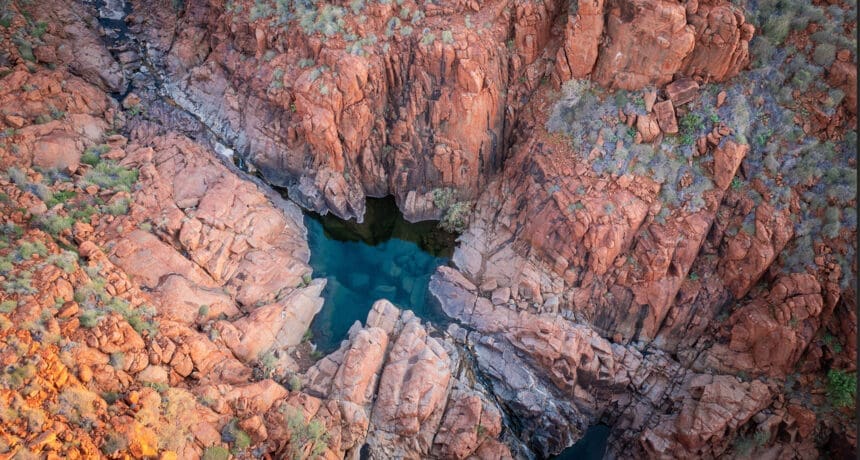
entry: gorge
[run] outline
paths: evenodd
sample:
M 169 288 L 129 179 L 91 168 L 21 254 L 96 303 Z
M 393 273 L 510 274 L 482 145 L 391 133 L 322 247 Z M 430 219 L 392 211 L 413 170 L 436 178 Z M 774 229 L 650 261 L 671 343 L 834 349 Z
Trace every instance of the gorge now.
M 0 451 L 0 458 L 750 458 L 851 458 L 856 450 L 856 2 L 708 0 L 426 0 L 289 1 L 285 0 L 28 1 L 0 0 Z

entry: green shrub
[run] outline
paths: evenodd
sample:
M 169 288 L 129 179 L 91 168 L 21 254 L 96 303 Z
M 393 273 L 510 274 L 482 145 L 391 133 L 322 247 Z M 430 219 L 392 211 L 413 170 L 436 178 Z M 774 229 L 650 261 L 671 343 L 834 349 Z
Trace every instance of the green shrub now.
M 5 370 L 0 373 L 0 384 L 5 387 L 15 389 L 19 388 L 28 382 L 36 375 L 37 369 L 35 365 L 31 363 L 14 367 L 10 370 Z
M 444 211 L 456 203 L 456 197 L 457 193 L 455 189 L 449 188 L 437 188 L 431 191 L 431 195 L 434 205 L 437 208 Z
M 53 254 L 48 257 L 46 261 L 48 263 L 56 266 L 64 271 L 65 273 L 70 274 L 74 272 L 76 267 L 76 262 L 78 258 L 77 254 L 71 251 L 65 250 L 58 254 Z
M 251 440 L 249 435 L 239 428 L 238 424 L 239 420 L 237 418 L 233 418 L 221 429 L 221 440 L 226 443 L 232 443 L 236 449 L 243 450 L 251 446 Z
M 118 370 L 123 370 L 125 362 L 125 358 L 124 353 L 118 352 L 110 354 L 109 363 L 111 366 Z
M 100 161 L 100 153 L 98 149 L 92 148 L 88 148 L 81 157 L 81 163 L 83 163 L 92 166 L 96 166 Z
M 128 214 L 129 206 L 130 201 L 126 198 L 115 200 L 115 201 L 107 205 L 105 209 L 107 213 L 115 216 Z
M 60 393 L 59 398 L 59 413 L 67 417 L 68 420 L 83 427 L 90 426 L 98 420 L 95 404 L 99 398 L 96 394 L 80 387 L 69 386 Z
M 842 352 L 842 347 L 841 343 L 837 340 L 835 336 L 834 336 L 828 332 L 823 336 L 823 341 L 826 346 L 830 347 L 833 352 L 838 354 Z
M 51 199 L 46 201 L 46 204 L 50 209 L 58 204 L 64 203 L 76 196 L 76 191 L 59 191 L 54 193 Z
M 13 42 L 16 46 L 22 58 L 27 61 L 34 62 L 36 61 L 35 57 L 33 53 L 33 47 L 31 43 L 22 37 L 17 35 L 12 38 Z
M 702 130 L 704 126 L 704 121 L 703 117 L 699 113 L 691 112 L 681 117 L 679 121 L 679 127 L 682 132 L 692 133 L 696 133 Z
M 386 24 L 385 35 L 390 38 L 394 35 L 395 31 L 400 27 L 400 19 L 396 17 L 392 17 Z
M 6 3 L 0 3 L 0 6 L 4 6 L 3 8 L 0 8 L 0 26 L 7 28 L 11 27 L 14 17 L 14 12 L 5 8 L 5 4 Z
M 47 30 L 48 23 L 44 21 L 38 21 L 32 27 L 30 31 L 30 35 L 38 39 L 42 37 L 42 36 Z
M 28 191 L 29 191 L 35 195 L 40 199 L 47 204 L 49 202 L 53 199 L 53 194 L 49 188 L 45 184 L 39 183 L 34 183 L 27 187 Z
M 16 276 L 12 276 L 3 282 L 2 289 L 11 294 L 18 294 L 23 295 L 34 294 L 38 291 L 31 286 L 32 274 L 28 271 L 21 271 Z
M 228 460 L 230 456 L 229 451 L 225 448 L 221 446 L 211 446 L 207 447 L 202 456 L 202 460 Z
M 317 420 L 313 420 L 307 423 L 302 412 L 289 406 L 285 406 L 287 427 L 290 433 L 290 439 L 288 447 L 288 457 L 292 460 L 297 460 L 305 458 L 304 453 L 309 446 L 310 453 L 309 458 L 316 458 L 327 450 L 330 436 L 326 433 L 324 424 Z
M 463 202 L 457 202 L 448 208 L 448 209 L 440 222 L 440 227 L 449 232 L 456 233 L 461 233 L 466 230 L 468 223 L 468 217 L 471 211 L 471 203 Z
M 258 0 L 251 8 L 249 13 L 250 15 L 249 17 L 250 21 L 254 21 L 258 19 L 264 19 L 272 16 L 274 12 L 271 6 L 266 0 L 262 1 Z
M 69 216 L 61 216 L 54 213 L 48 213 L 42 215 L 35 219 L 35 223 L 38 227 L 56 237 L 65 230 L 71 228 L 75 221 L 73 217 Z
M 855 396 L 857 384 L 857 380 L 856 373 L 849 373 L 842 370 L 832 369 L 827 373 L 827 393 L 832 405 L 836 407 L 853 407 L 855 404 Z
M 276 370 L 278 360 L 273 350 L 269 350 L 258 355 L 258 361 L 263 374 L 262 377 L 265 378 L 271 378 Z
M 817 64 L 824 67 L 829 67 L 835 59 L 836 48 L 835 45 L 828 43 L 821 43 L 816 46 L 813 55 L 813 61 Z
M 94 310 L 87 310 L 82 313 L 79 317 L 80 326 L 90 329 L 97 326 L 100 316 L 98 312 Z
M 432 44 L 435 40 L 436 38 L 432 31 L 431 32 L 429 28 L 425 28 L 423 31 L 421 41 L 420 39 L 420 44 L 424 46 L 428 46 Z
M 412 14 L 411 21 L 412 25 L 415 26 L 425 18 L 425 14 L 420 10 L 416 9 Z
M 134 330 L 140 334 L 147 333 L 151 336 L 156 336 L 158 329 L 158 325 L 152 318 L 155 312 L 146 312 L 143 306 L 136 308 L 132 308 L 128 302 L 118 297 L 111 297 L 106 301 L 102 300 L 106 309 L 120 314 L 129 324 Z
M 300 378 L 296 375 L 292 374 L 289 379 L 288 384 L 290 391 L 296 392 L 301 391 L 302 387 L 302 382 Z
M 91 216 L 98 213 L 98 209 L 90 204 L 86 203 L 79 206 L 71 212 L 71 216 L 74 220 L 79 221 L 86 222 L 90 222 Z
M 769 38 L 772 43 L 779 45 L 784 41 L 790 31 L 793 13 L 787 11 L 785 14 L 777 15 L 772 15 L 765 23 L 762 29 L 763 35 Z
M 284 70 L 280 68 L 274 68 L 272 76 L 272 80 L 270 84 L 270 88 L 275 89 L 283 89 L 283 84 Z
M 128 440 L 123 436 L 116 433 L 109 433 L 100 449 L 102 453 L 109 456 L 128 450 Z
M 26 241 L 21 241 L 18 246 L 18 253 L 19 257 L 23 260 L 27 260 L 31 259 L 33 255 L 38 255 L 42 257 L 46 256 L 48 251 L 46 247 L 42 242 L 38 241 L 34 242 Z
M 16 309 L 17 307 L 17 301 L 11 300 L 7 300 L 0 303 L 0 313 L 4 313 L 6 314 L 10 313 Z
M 13 166 L 8 168 L 7 175 L 12 182 L 17 186 L 22 189 L 29 184 L 29 180 L 26 174 L 18 168 Z
M 86 173 L 83 179 L 84 183 L 96 185 L 104 189 L 120 190 L 130 192 L 133 186 L 138 181 L 138 171 L 134 169 L 129 169 L 118 165 L 114 162 L 110 161 L 101 161 Z

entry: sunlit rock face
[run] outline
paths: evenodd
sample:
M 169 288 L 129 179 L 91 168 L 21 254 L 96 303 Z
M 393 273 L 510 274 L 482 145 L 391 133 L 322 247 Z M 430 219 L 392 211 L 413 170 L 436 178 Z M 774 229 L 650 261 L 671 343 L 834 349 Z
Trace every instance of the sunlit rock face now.
M 240 0 L 77 3 L 58 1 L 6 3 L 0 11 L 0 254 L 0 456 L 144 458 L 563 458 L 844 458 L 856 449 L 853 413 L 856 372 L 856 101 L 855 6 L 722 1 L 456 2 L 351 2 L 344 4 Z

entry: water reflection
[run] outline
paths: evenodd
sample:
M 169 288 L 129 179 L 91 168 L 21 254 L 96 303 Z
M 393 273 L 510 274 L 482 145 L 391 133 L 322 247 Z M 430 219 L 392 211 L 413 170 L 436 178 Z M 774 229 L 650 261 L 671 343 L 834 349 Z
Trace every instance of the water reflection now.
M 308 229 L 308 239 L 311 252 L 310 264 L 314 271 L 314 277 L 325 277 L 328 281 L 324 291 L 325 305 L 312 324 L 313 341 L 324 354 L 336 349 L 352 324 L 357 320 L 363 322 L 374 301 L 383 297 L 402 308 L 413 310 L 418 316 L 430 321 L 441 320 L 443 315 L 430 300 L 427 289 L 430 277 L 438 266 L 447 264 L 453 252 L 455 235 L 440 230 L 435 222 L 410 223 L 403 219 L 392 198 L 368 199 L 364 222 L 346 221 L 331 215 L 322 216 L 306 212 L 305 224 Z

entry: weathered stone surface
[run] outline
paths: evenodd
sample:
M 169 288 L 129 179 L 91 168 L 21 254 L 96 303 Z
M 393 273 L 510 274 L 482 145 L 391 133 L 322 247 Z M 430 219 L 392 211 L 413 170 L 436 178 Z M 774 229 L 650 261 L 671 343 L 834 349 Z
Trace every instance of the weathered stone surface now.
M 253 452 L 275 458 L 316 453 L 325 458 L 514 458 L 557 454 L 597 422 L 610 424 L 609 458 L 736 456 L 747 438 L 759 441 L 751 456 L 815 458 L 823 438 L 834 455 L 857 444 L 845 411 L 813 412 L 829 397 L 814 388 L 829 369 L 854 371 L 856 323 L 853 289 L 840 287 L 854 232 L 847 207 L 810 211 L 807 197 L 814 182 L 836 180 L 817 172 L 802 185 L 787 173 L 798 161 L 758 166 L 761 147 L 735 119 L 748 95 L 750 113 L 765 112 L 772 99 L 717 86 L 717 121 L 706 115 L 693 143 L 676 141 L 677 117 L 696 111 L 696 87 L 729 78 L 746 66 L 752 28 L 737 7 L 721 1 L 612 0 L 579 4 L 565 18 L 561 2 L 372 3 L 336 21 L 339 33 L 308 32 L 293 22 L 276 26 L 254 2 L 187 1 L 178 12 L 168 1 L 134 5 L 127 22 L 145 46 L 112 45 L 116 60 L 102 45 L 88 7 L 59 0 L 21 16 L 33 4 L 11 3 L 0 51 L 0 222 L 3 232 L 0 302 L 0 405 L 21 416 L 0 425 L 4 445 L 54 458 L 92 458 L 117 442 L 129 457 L 198 458 L 214 444 L 238 452 L 236 428 L 250 436 Z M 440 218 L 434 189 L 453 188 L 453 201 L 478 201 L 449 267 L 440 269 L 430 286 L 455 323 L 442 332 L 382 299 L 374 305 L 364 326 L 357 322 L 338 350 L 311 365 L 312 345 L 300 340 L 320 305 L 321 280 L 309 281 L 308 250 L 298 208 L 272 195 L 208 151 L 197 118 L 174 107 L 174 102 L 192 111 L 230 147 L 217 146 L 220 153 L 241 152 L 310 208 L 360 217 L 365 196 L 393 194 L 410 219 Z M 554 81 L 590 76 L 611 88 L 646 89 L 629 105 L 599 118 L 606 125 L 589 153 L 570 151 L 581 139 L 558 139 L 543 132 L 553 89 L 540 81 L 554 72 Z M 810 136 L 838 145 L 856 102 L 855 72 L 849 50 L 839 50 L 821 80 L 845 93 L 790 94 L 811 116 L 795 122 Z M 100 159 L 138 172 L 138 182 L 124 190 L 87 179 L 95 151 Z M 794 235 L 817 238 L 805 220 L 810 212 L 839 235 L 816 243 L 802 270 L 791 264 Z M 104 93 L 126 93 L 120 62 L 139 85 L 156 71 L 173 102 L 136 85 L 120 106 Z M 299 444 L 303 427 L 326 433 L 326 445 Z M 657 178 L 661 160 L 684 161 L 676 177 Z M 786 38 L 801 49 L 818 24 Z M 633 172 L 598 172 L 610 162 L 630 162 Z M 651 143 L 662 139 L 677 148 L 652 155 Z M 171 130 L 188 130 L 201 144 Z M 348 34 L 377 40 L 345 40 Z M 82 48 L 71 54 L 69 39 Z
M 659 102 L 654 105 L 654 112 L 657 118 L 658 125 L 663 132 L 670 134 L 678 133 L 678 126 L 674 108 L 671 100 L 667 100 Z
M 727 2 L 711 2 L 703 1 L 698 3 L 697 12 L 688 15 L 687 21 L 695 29 L 696 43 L 692 52 L 687 56 L 682 65 L 682 74 L 702 78 L 706 81 L 723 81 L 736 75 L 749 64 L 749 43 L 755 31 L 754 25 L 746 23 L 744 12 L 734 4 Z
M 576 15 L 569 15 L 565 29 L 564 46 L 559 48 L 556 58 L 556 71 L 561 80 L 565 81 L 572 78 L 583 78 L 590 74 L 597 60 L 600 41 L 604 26 L 604 0 L 592 0 L 579 3 Z
M 715 454 L 708 442 L 715 442 L 714 437 L 720 437 L 728 430 L 733 430 L 737 428 L 770 403 L 771 392 L 766 385 L 758 381 L 744 383 L 731 376 L 718 376 L 701 375 L 694 377 L 687 390 L 691 393 L 683 401 L 680 413 L 662 417 L 662 421 L 654 428 L 645 430 L 640 439 L 641 444 L 649 456 L 656 458 L 667 456 L 692 457 Z
M 793 365 L 799 361 L 802 354 L 820 324 L 820 319 L 824 306 L 820 286 L 813 276 L 799 274 L 780 278 L 768 294 L 755 299 L 735 311 L 724 328 L 728 343 L 716 343 L 702 359 L 701 363 L 707 366 L 728 371 L 742 371 L 754 375 L 762 374 L 776 376 L 784 376 L 791 372 Z
M 697 98 L 699 86 L 692 78 L 684 78 L 682 79 L 678 79 L 667 85 L 665 89 L 669 99 L 671 100 L 674 106 L 677 107 L 691 102 Z
M 434 435 L 443 415 L 451 374 L 451 360 L 440 342 L 429 336 L 416 319 L 405 324 L 397 339 L 393 344 L 379 382 L 377 397 L 371 417 L 371 426 L 368 442 L 375 451 L 382 455 L 399 456 L 421 456 L 429 453 Z
M 695 42 L 694 29 L 687 24 L 684 5 L 678 3 L 661 0 L 618 0 L 609 4 L 606 17 L 605 35 L 609 38 L 601 48 L 593 74 L 593 79 L 603 86 L 634 90 L 650 85 L 661 86 L 671 81 L 673 75 L 680 70 L 684 59 L 693 49 Z

